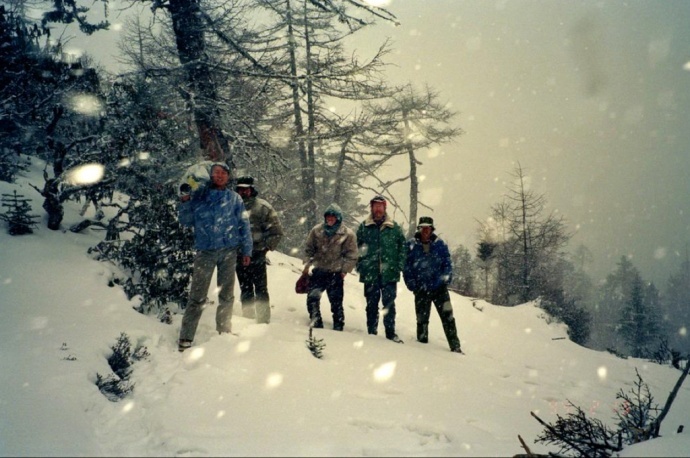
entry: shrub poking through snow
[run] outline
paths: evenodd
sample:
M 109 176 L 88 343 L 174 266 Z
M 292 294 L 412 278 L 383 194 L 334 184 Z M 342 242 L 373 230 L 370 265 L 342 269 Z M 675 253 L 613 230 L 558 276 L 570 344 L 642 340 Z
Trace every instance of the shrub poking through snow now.
M 133 349 L 127 333 L 122 332 L 115 343 L 111 348 L 113 353 L 106 359 L 113 373 L 106 376 L 96 373 L 96 384 L 101 392 L 111 401 L 116 402 L 127 396 L 134 389 L 134 384 L 129 380 L 132 370 L 132 365 L 135 361 L 139 361 L 145 359 L 150 355 L 145 347 L 139 345 Z
M 309 337 L 306 341 L 307 347 L 315 357 L 319 359 L 323 358 L 323 350 L 326 345 L 323 341 L 323 339 L 318 339 L 313 336 L 313 328 L 309 327 Z

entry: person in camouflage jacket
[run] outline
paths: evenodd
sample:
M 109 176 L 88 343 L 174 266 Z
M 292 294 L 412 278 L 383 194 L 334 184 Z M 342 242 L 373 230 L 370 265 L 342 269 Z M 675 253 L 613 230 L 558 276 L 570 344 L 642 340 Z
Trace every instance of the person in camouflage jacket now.
M 258 197 L 258 192 L 254 186 L 254 179 L 250 175 L 238 178 L 235 191 L 241 196 L 249 218 L 253 247 L 250 265 L 244 266 L 239 263 L 236 271 L 241 293 L 242 315 L 247 318 L 256 318 L 257 323 L 269 323 L 271 315 L 270 300 L 267 284 L 266 253 L 276 249 L 283 236 L 283 230 L 277 213 L 267 201 Z
M 359 254 L 357 266 L 360 282 L 364 283 L 364 294 L 367 302 L 366 309 L 368 334 L 376 335 L 379 321 L 379 300 L 383 306 L 383 321 L 386 338 L 395 342 L 402 343 L 401 339 L 397 336 L 395 329 L 397 285 L 400 280 L 401 273 L 405 265 L 407 251 L 406 240 L 401 227 L 386 214 L 386 200 L 381 196 L 376 196 L 370 202 L 371 214 L 359 225 L 356 235 Z

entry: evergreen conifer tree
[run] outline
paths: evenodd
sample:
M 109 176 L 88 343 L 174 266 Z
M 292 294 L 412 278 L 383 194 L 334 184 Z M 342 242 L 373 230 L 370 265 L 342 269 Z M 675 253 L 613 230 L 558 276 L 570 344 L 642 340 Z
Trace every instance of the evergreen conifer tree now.
M 619 331 L 630 350 L 631 357 L 642 357 L 647 356 L 649 345 L 657 343 L 660 332 L 659 322 L 656 311 L 650 306 L 645 294 L 645 289 L 641 277 L 637 274 L 632 281 L 630 294 L 625 306 L 622 311 Z
M 142 189 L 139 195 L 131 197 L 126 212 L 127 222 L 121 222 L 120 232 L 126 232 L 134 234 L 126 240 L 114 242 L 108 251 L 101 250 L 101 259 L 107 259 L 124 268 L 128 276 L 124 283 L 124 290 L 129 298 L 138 296 L 142 299 L 137 309 L 140 313 L 157 315 L 161 321 L 170 324 L 170 313 L 166 305 L 170 302 L 178 303 L 184 309 L 188 296 L 187 287 L 191 280 L 193 257 L 193 239 L 191 231 L 180 225 L 177 219 L 176 195 L 173 189 L 166 188 L 167 192 Z
M 40 217 L 31 213 L 30 199 L 26 198 L 14 189 L 13 194 L 2 194 L 2 207 L 8 207 L 7 213 L 0 214 L 0 218 L 4 219 L 8 224 L 8 233 L 11 235 L 20 235 L 33 233 L 33 229 L 37 224 L 36 219 Z

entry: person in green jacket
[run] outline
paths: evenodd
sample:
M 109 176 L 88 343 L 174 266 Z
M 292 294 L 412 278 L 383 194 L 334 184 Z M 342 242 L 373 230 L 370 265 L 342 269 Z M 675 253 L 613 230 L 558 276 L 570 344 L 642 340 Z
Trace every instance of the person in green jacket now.
M 359 276 L 360 282 L 364 283 L 364 294 L 367 302 L 366 309 L 368 333 L 376 336 L 379 322 L 379 300 L 383 306 L 383 323 L 387 339 L 399 343 L 403 343 L 396 333 L 395 328 L 397 285 L 400 280 L 402 271 L 405 265 L 407 249 L 406 240 L 401 227 L 389 217 L 386 211 L 387 200 L 381 196 L 375 196 L 370 202 L 370 215 L 359 226 L 356 234 L 358 249 L 357 269 Z

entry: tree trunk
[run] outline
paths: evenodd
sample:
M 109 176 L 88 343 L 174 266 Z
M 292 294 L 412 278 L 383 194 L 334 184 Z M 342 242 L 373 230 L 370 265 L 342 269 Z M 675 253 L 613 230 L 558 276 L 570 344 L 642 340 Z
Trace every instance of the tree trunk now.
M 407 146 L 410 169 L 410 208 L 409 221 L 408 238 L 412 238 L 414 236 L 416 229 L 418 209 L 418 203 L 419 183 L 417 173 L 417 161 L 415 157 L 414 150 L 411 146 Z
M 310 228 L 318 223 L 317 213 L 315 169 L 315 147 L 314 143 L 315 133 L 315 106 L 313 84 L 311 77 L 311 46 L 309 24 L 307 16 L 307 0 L 303 0 L 304 4 L 304 23 L 306 62 L 306 80 L 307 102 L 308 129 L 307 132 L 307 187 L 308 199 L 305 203 L 307 204 L 307 220 Z
M 188 86 L 186 94 L 187 100 L 191 107 L 194 121 L 197 127 L 201 147 L 204 151 L 205 159 L 216 161 L 227 161 L 232 167 L 233 161 L 229 151 L 229 145 L 220 128 L 220 112 L 217 106 L 217 92 L 210 71 L 205 52 L 204 26 L 198 0 L 170 0 L 169 6 L 179 59 L 186 71 Z
M 527 204 L 524 185 L 524 178 L 521 167 L 518 165 L 520 193 L 521 228 L 522 232 L 522 257 L 521 290 L 520 294 L 521 302 L 525 303 L 531 299 L 531 289 L 530 278 L 531 268 L 530 257 L 529 230 L 527 222 Z
M 488 265 L 484 270 L 484 275 L 485 291 L 484 298 L 488 300 L 489 297 L 488 292 L 488 274 L 489 270 Z
M 288 35 L 292 97 L 293 107 L 293 120 L 295 127 L 295 136 L 300 160 L 302 185 L 301 188 L 303 201 L 306 206 L 307 220 L 307 231 L 311 229 L 316 223 L 316 217 L 314 207 L 310 202 L 315 203 L 315 181 L 312 167 L 310 174 L 310 169 L 306 144 L 306 138 L 302 116 L 300 101 L 296 52 L 295 50 L 297 37 L 294 32 L 292 16 L 292 9 L 290 0 L 286 0 L 287 9 L 286 18 Z
M 415 234 L 417 221 L 418 205 L 419 183 L 417 173 L 417 161 L 414 152 L 413 146 L 409 144 L 409 138 L 411 131 L 409 123 L 407 110 L 403 109 L 402 114 L 405 136 L 405 146 L 407 150 L 410 170 L 410 204 L 409 219 L 408 238 L 412 238 Z
M 333 202 L 342 207 L 342 200 L 344 184 L 343 181 L 343 171 L 346 159 L 347 151 L 347 147 L 350 142 L 352 138 L 352 133 L 344 140 L 341 146 L 340 153 L 338 157 L 335 179 L 333 197 Z
M 52 230 L 59 230 L 61 222 L 64 216 L 64 211 L 60 194 L 59 179 L 64 170 L 64 162 L 67 152 L 65 145 L 60 141 L 54 138 L 55 131 L 64 113 L 64 107 L 58 104 L 53 110 L 53 117 L 46 130 L 47 138 L 47 147 L 53 151 L 53 178 L 49 179 L 47 174 L 44 169 L 44 176 L 45 184 L 43 190 L 38 190 L 45 199 L 42 206 L 48 215 L 48 220 L 47 227 Z

